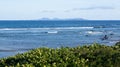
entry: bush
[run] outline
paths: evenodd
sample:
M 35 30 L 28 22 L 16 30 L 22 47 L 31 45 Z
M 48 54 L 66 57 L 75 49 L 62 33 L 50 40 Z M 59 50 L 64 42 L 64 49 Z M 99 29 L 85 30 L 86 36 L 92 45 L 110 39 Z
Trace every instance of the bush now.
M 114 45 L 120 47 L 120 42 L 118 42 Z
M 86 46 L 88 45 L 83 46 L 73 47 L 74 48 L 66 47 L 62 47 L 58 49 L 46 48 L 39 48 L 32 50 L 31 50 L 27 52 L 22 54 L 18 54 L 15 56 L 0 59 L 0 67 L 4 67 L 6 66 L 11 67 L 9 66 L 18 67 L 119 67 L 120 65 L 120 47 L 117 47 L 116 49 L 116 45 L 114 46 L 107 46 L 98 44 L 94 44 L 92 45 Z

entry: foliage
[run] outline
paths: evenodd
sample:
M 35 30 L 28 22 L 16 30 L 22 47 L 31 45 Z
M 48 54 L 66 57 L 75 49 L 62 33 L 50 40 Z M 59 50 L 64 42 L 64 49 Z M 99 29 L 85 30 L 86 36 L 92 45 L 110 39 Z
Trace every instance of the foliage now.
M 120 47 L 120 42 L 118 42 L 114 45 Z
M 92 45 L 87 46 L 89 45 L 75 47 L 69 48 L 71 47 L 63 47 L 55 49 L 49 48 L 39 48 L 32 50 L 31 50 L 27 52 L 22 54 L 18 54 L 14 56 L 6 58 L 4 58 L 0 59 L 0 67 L 119 67 L 120 65 L 120 49 L 119 45 L 109 46 L 101 45 L 96 43 Z

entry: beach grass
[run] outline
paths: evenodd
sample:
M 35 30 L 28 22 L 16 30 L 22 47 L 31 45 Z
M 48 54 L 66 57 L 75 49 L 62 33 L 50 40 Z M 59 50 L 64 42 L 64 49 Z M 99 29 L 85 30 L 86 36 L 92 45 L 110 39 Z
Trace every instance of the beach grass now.
M 109 46 L 103 45 L 95 43 L 91 45 L 78 46 L 76 47 L 63 47 L 54 49 L 52 48 L 39 48 L 31 50 L 22 54 L 17 54 L 17 55 L 5 58 L 1 58 L 0 61 L 0 67 L 120 67 L 120 43 L 115 44 L 117 45 Z

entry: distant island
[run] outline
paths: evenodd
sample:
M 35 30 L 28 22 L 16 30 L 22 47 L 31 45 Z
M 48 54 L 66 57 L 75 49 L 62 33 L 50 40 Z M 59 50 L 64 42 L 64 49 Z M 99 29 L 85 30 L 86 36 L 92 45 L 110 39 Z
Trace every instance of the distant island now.
M 64 21 L 65 20 L 86 20 L 88 19 L 80 18 L 63 18 L 65 19 L 61 18 L 43 18 L 39 19 L 36 20 L 62 20 Z
M 1 21 L 71 21 L 69 20 L 78 21 L 82 21 L 87 20 L 89 19 L 79 18 L 42 18 L 38 19 L 33 19 L 21 20 L 0 20 Z

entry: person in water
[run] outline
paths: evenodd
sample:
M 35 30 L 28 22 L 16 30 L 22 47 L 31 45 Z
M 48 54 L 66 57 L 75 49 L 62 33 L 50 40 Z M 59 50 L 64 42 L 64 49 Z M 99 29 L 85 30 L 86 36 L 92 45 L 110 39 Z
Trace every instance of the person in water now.
M 107 40 L 108 38 L 108 36 L 106 35 L 101 39 L 103 40 Z

